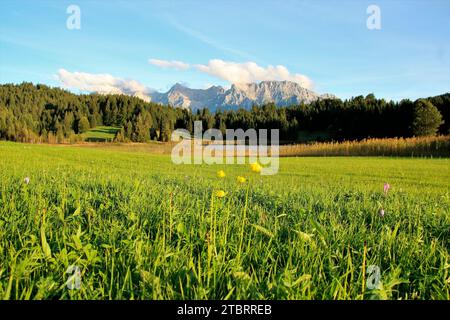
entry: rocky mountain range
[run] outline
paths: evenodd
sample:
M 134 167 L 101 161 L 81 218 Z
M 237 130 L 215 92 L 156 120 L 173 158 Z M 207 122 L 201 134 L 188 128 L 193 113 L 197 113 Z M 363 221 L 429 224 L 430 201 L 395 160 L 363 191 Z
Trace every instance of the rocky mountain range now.
M 220 86 L 213 86 L 207 89 L 192 89 L 180 84 L 175 84 L 170 90 L 165 93 L 153 92 L 149 94 L 151 101 L 157 103 L 183 108 L 189 108 L 194 111 L 198 109 L 207 108 L 213 111 L 220 109 L 236 109 L 241 107 L 248 109 L 255 105 L 260 105 L 271 102 L 275 103 L 278 106 L 284 106 L 302 103 L 300 102 L 309 103 L 318 99 L 337 98 L 333 95 L 329 94 L 320 94 L 305 88 L 294 82 L 286 81 L 263 81 L 259 83 L 241 84 L 234 84 L 227 90 Z

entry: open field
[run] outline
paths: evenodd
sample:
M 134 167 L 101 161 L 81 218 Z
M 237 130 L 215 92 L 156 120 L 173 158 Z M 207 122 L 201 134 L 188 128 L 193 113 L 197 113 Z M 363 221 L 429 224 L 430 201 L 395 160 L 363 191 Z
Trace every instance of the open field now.
M 376 139 L 367 139 L 360 141 L 348 141 L 337 143 L 329 142 L 305 144 L 290 144 L 280 145 L 279 152 L 281 157 L 310 156 L 381 156 L 404 157 L 450 157 L 450 135 L 445 136 L 405 138 Z M 138 152 L 143 152 L 155 154 L 163 154 L 170 155 L 173 148 L 177 142 L 165 142 L 151 141 L 147 143 L 85 143 L 85 142 L 74 144 L 77 146 L 123 151 Z M 108 130 L 118 130 L 116 128 Z
M 102 126 L 98 126 L 96 127 L 91 129 L 82 134 L 81 133 L 82 140 L 90 142 L 112 142 L 115 136 L 116 132 L 120 130 L 120 127 Z
M 7 299 L 308 299 L 450 299 L 450 187 L 450 159 L 436 159 L 361 157 L 333 157 L 281 158 L 279 175 L 261 176 L 250 171 L 248 166 L 173 165 L 167 155 L 156 155 L 142 150 L 103 146 L 94 147 L 34 145 L 0 142 L 0 298 Z M 365 270 L 371 265 L 379 266 L 381 274 L 378 290 L 365 287 Z M 80 290 L 69 290 L 66 285 L 68 266 L 78 266 L 81 272 Z M 386 181 L 392 188 L 385 195 L 382 187 Z M 216 196 L 217 189 L 227 192 L 223 199 Z M 236 176 L 248 178 L 246 183 L 237 183 Z M 216 172 L 222 169 L 227 175 L 218 179 Z M 379 214 L 382 207 L 386 213 L 383 218 Z

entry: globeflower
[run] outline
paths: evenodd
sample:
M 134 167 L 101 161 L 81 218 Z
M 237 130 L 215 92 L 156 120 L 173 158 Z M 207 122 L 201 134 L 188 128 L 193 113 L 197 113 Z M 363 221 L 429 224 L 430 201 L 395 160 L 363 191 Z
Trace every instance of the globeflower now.
M 217 190 L 215 194 L 217 196 L 215 197 L 221 198 L 225 197 L 227 193 L 225 191 L 221 190 Z
M 238 176 L 237 179 L 238 182 L 242 184 L 246 182 L 246 178 L 242 177 L 243 176 Z
M 226 175 L 224 171 L 222 170 L 221 170 L 217 172 L 217 177 L 222 178 L 224 178 Z
M 250 165 L 251 171 L 258 173 L 260 173 L 262 168 L 260 164 L 256 162 L 254 163 L 253 163 Z

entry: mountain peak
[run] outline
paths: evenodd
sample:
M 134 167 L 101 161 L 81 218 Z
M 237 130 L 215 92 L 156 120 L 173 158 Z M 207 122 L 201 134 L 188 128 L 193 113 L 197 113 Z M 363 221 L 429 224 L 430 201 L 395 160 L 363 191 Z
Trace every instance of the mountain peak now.
M 220 86 L 212 86 L 206 89 L 191 89 L 177 82 L 167 93 L 156 93 L 152 94 L 152 101 L 157 103 L 168 104 L 175 107 L 188 108 L 194 111 L 203 108 L 208 108 L 212 111 L 219 109 L 225 109 L 250 108 L 255 104 L 260 105 L 271 102 L 275 103 L 278 106 L 285 106 L 293 104 L 298 104 L 302 102 L 309 103 L 316 100 L 328 98 L 335 98 L 335 96 L 328 94 L 321 95 L 303 87 L 298 83 L 290 81 L 273 81 L 270 80 L 257 83 L 235 83 L 227 90 Z
M 176 82 L 178 83 L 176 83 L 171 87 L 169 91 L 173 90 L 188 89 L 189 89 L 189 88 L 180 83 Z

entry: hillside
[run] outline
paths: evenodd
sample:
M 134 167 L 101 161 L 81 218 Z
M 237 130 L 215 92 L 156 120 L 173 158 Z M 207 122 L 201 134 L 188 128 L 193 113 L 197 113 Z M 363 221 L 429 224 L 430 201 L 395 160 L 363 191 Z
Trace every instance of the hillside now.
M 431 109 L 434 118 L 433 129 L 426 134 L 448 134 L 450 126 L 450 93 L 415 101 L 405 100 L 397 102 L 378 99 L 373 95 L 359 96 L 346 100 L 316 96 L 295 86 L 290 89 L 297 90 L 312 101 L 308 103 L 288 99 L 292 92 L 278 95 L 272 95 L 272 90 L 265 90 L 266 82 L 257 86 L 249 85 L 242 88 L 232 87 L 236 95 L 225 102 L 241 101 L 243 107 L 236 110 L 219 110 L 212 112 L 208 109 L 198 109 L 194 112 L 185 108 L 172 107 L 174 101 L 183 100 L 182 95 L 189 95 L 195 101 L 213 97 L 215 92 L 222 92 L 219 86 L 201 92 L 178 86 L 173 90 L 174 95 L 164 101 L 167 105 L 144 101 L 140 98 L 124 95 L 83 94 L 77 95 L 62 89 L 28 83 L 0 85 L 0 139 L 25 142 L 35 142 L 39 141 L 58 142 L 69 140 L 77 140 L 77 136 L 97 126 L 108 126 L 120 128 L 115 137 L 115 141 L 147 142 L 151 140 L 168 141 L 173 130 L 179 128 L 186 129 L 192 133 L 194 121 L 201 121 L 204 129 L 219 128 L 224 134 L 226 129 L 280 129 L 280 140 L 287 142 L 312 141 L 358 140 L 368 138 L 410 137 L 422 134 L 414 132 L 414 124 L 419 120 L 428 126 L 429 114 L 415 115 L 420 104 L 427 110 Z M 245 92 L 245 96 L 262 103 L 268 99 L 285 102 L 289 106 L 277 106 L 274 102 L 248 108 L 249 103 L 241 92 Z M 180 92 L 178 99 L 174 92 Z

